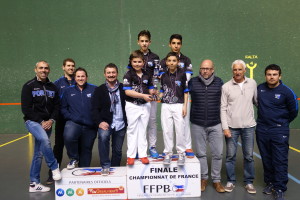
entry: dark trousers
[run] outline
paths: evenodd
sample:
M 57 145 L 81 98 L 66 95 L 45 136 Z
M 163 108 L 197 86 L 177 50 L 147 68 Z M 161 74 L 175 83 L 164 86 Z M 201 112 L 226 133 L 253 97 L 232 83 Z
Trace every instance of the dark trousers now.
M 91 162 L 92 156 L 92 151 L 94 143 L 97 133 L 97 128 L 93 128 L 75 123 L 72 121 L 67 121 L 65 126 L 64 135 L 64 140 L 67 151 L 67 153 L 70 159 L 74 159 L 78 161 L 79 161 L 78 167 L 89 167 Z
M 276 191 L 280 190 L 284 191 L 288 190 L 286 186 L 288 181 L 288 162 L 289 140 L 289 129 L 285 128 L 286 129 L 262 129 L 258 127 L 256 131 L 256 139 L 257 143 L 262 159 L 263 166 L 264 172 L 264 182 L 267 184 L 272 183 Z
M 116 131 L 113 129 L 109 128 L 109 130 L 105 130 L 98 128 L 98 148 L 100 159 L 100 163 L 102 168 L 108 168 L 112 166 L 120 166 L 120 164 L 122 156 L 122 148 L 126 132 L 126 128 L 120 129 L 122 130 Z M 111 143 L 112 148 L 112 152 L 111 161 L 109 157 L 110 142 L 110 138 L 112 138 L 112 145 Z
M 63 158 L 64 140 L 63 134 L 64 132 L 64 127 L 66 122 L 63 117 L 64 116 L 60 115 L 59 116 L 55 123 L 55 143 L 53 149 L 54 156 L 56 159 L 59 165 L 60 166 L 61 166 L 62 158 Z M 49 176 L 52 177 L 52 172 L 53 171 L 49 170 Z

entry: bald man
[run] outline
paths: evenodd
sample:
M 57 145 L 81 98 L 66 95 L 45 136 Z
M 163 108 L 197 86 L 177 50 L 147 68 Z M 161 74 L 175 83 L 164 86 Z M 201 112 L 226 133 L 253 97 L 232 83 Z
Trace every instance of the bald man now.
M 209 177 L 206 150 L 206 144 L 209 144 L 212 156 L 211 167 L 211 176 L 213 183 L 213 185 L 217 192 L 224 193 L 225 191 L 221 183 L 221 173 L 223 149 L 223 134 L 221 125 L 220 114 L 221 90 L 223 83 L 221 79 L 214 74 L 214 63 L 210 60 L 203 60 L 200 66 L 199 76 L 192 78 L 189 82 L 189 88 L 192 100 L 190 116 L 191 126 L 191 132 L 195 146 L 196 155 L 200 162 L 201 166 L 201 192 L 205 191 Z

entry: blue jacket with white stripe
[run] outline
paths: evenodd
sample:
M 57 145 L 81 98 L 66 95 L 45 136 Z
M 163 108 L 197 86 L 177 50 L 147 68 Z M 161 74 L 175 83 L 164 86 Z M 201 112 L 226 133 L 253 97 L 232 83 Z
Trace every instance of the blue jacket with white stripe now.
M 258 109 L 257 128 L 278 128 L 289 129 L 289 123 L 293 121 L 297 117 L 298 113 L 298 105 L 297 98 L 294 92 L 280 81 L 280 83 L 277 87 L 273 88 L 268 87 L 267 83 L 263 83 L 258 86 Z

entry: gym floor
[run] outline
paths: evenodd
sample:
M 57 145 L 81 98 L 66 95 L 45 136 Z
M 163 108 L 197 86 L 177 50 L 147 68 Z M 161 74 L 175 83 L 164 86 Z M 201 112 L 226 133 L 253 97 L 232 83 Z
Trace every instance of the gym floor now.
M 0 168 L 1 186 L 0 199 L 4 200 L 8 199 L 37 200 L 55 200 L 54 185 L 51 186 L 52 190 L 50 192 L 42 193 L 28 193 L 29 181 L 29 170 L 33 151 L 34 139 L 32 135 L 8 134 L 0 134 L 0 153 L 1 163 Z M 260 199 L 269 200 L 273 199 L 272 195 L 265 195 L 261 192 L 264 187 L 263 176 L 263 170 L 259 152 L 256 145 L 254 157 L 255 163 L 256 177 L 254 183 L 258 193 L 253 195 L 247 193 L 243 186 L 243 174 L 242 155 L 241 148 L 238 149 L 237 168 L 236 166 L 237 182 L 236 187 L 232 193 L 217 193 L 212 186 L 211 180 L 206 190 L 206 191 L 201 194 L 201 200 L 210 200 L 214 199 L 223 200 L 229 200 L 238 199 L 249 200 Z M 297 168 L 300 160 L 300 143 L 300 130 L 291 130 L 289 158 L 289 176 L 288 189 L 285 195 L 287 200 L 294 200 L 299 199 L 300 179 L 300 170 Z M 96 139 L 93 151 L 93 158 L 91 166 L 95 167 L 99 167 L 99 159 Z M 43 163 L 41 174 L 42 185 L 43 183 L 44 185 L 48 174 L 48 169 L 45 163 Z M 222 180 L 223 184 L 226 184 L 226 176 L 224 164 L 225 156 L 225 150 L 224 148 L 222 175 Z M 159 151 L 162 152 L 163 148 L 162 134 L 159 132 L 158 142 L 157 146 Z M 126 161 L 126 148 L 127 144 L 125 140 L 123 148 L 123 154 L 122 165 L 125 165 Z M 67 164 L 68 160 L 65 151 L 62 166 L 64 168 Z M 51 138 L 53 144 L 53 138 L 53 134 Z M 191 199 L 200 199 L 198 198 L 188 198 Z

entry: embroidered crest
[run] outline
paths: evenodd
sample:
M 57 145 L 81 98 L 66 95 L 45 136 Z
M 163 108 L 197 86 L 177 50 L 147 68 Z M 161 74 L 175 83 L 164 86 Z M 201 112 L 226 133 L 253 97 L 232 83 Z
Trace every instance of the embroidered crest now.
M 148 84 L 148 80 L 143 80 L 144 85 L 145 84 Z
M 185 66 L 183 62 L 180 62 L 179 65 L 181 68 L 185 68 L 183 67 Z
M 278 99 L 280 99 L 281 94 L 275 94 L 275 98 Z
M 175 83 L 177 86 L 181 86 L 181 81 L 177 81 L 179 80 L 175 81 Z

